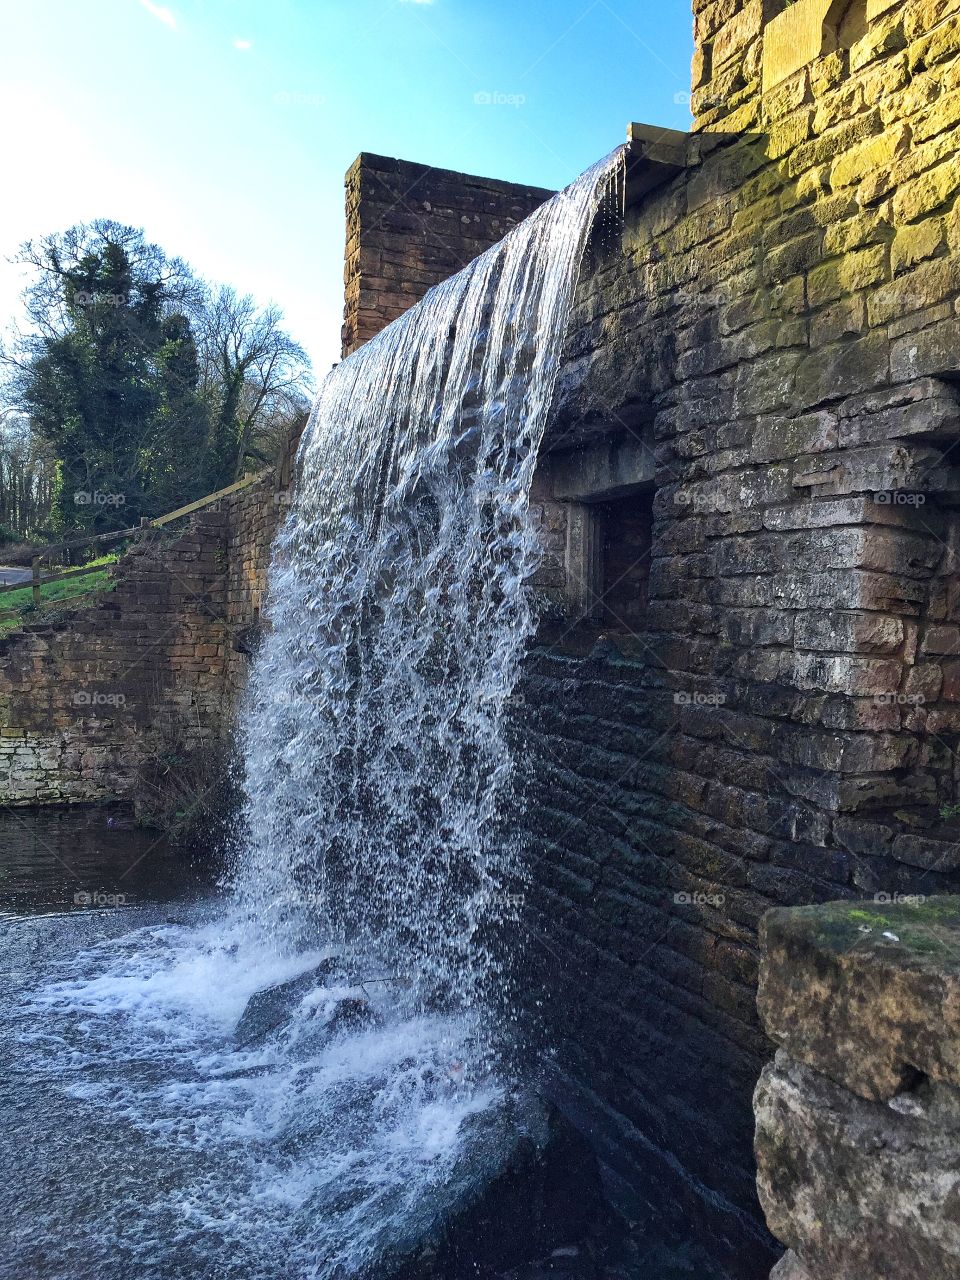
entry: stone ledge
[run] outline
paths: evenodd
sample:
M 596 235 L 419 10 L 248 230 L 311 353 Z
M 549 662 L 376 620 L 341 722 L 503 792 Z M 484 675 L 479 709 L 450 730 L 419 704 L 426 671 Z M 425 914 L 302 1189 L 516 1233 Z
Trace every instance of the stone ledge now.
M 685 132 L 633 122 L 627 128 L 626 185 L 625 204 L 628 208 L 638 203 L 653 190 L 664 185 L 687 167 L 690 135 Z
M 919 903 L 841 903 L 770 911 L 761 925 L 762 962 L 757 1006 L 768 1035 L 792 1056 L 868 1100 L 887 1101 L 913 1086 L 920 1076 L 960 1087 L 960 897 L 941 897 Z

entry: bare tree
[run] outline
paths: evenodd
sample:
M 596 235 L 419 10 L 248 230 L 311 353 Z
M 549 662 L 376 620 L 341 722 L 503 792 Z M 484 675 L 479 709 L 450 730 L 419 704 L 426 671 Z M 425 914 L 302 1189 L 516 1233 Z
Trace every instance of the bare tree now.
M 14 409 L 0 410 L 0 539 L 23 539 L 42 530 L 49 518 L 57 480 L 57 462 L 50 447 L 31 432 L 29 419 Z
M 303 349 L 282 328 L 282 312 L 274 304 L 260 309 L 250 294 L 240 295 L 230 286 L 222 286 L 208 294 L 193 317 L 201 368 L 201 393 L 211 409 L 211 451 L 223 478 L 238 479 L 248 459 L 272 463 L 287 433 L 307 412 L 313 384 L 309 361 Z
M 201 305 L 205 288 L 182 259 L 168 256 L 160 247 L 147 241 L 143 230 L 105 219 L 98 219 L 24 242 L 11 261 L 30 270 L 32 278 L 22 297 L 29 328 L 28 344 L 38 339 L 55 340 L 67 335 L 75 325 L 77 296 L 102 296 L 98 274 L 103 258 L 119 251 L 123 256 L 135 292 L 121 300 L 129 306 L 160 299 L 164 312 L 182 311 Z
M 249 294 L 202 282 L 183 261 L 148 241 L 143 231 L 105 219 L 25 242 L 15 260 L 30 271 L 24 298 L 27 325 L 0 346 L 0 408 L 28 422 L 29 449 L 21 431 L 15 451 L 6 448 L 0 461 L 0 508 L 17 531 L 45 520 L 44 505 L 50 504 L 51 529 L 72 528 L 80 518 L 112 519 L 113 511 L 79 507 L 75 495 L 88 490 L 123 494 L 126 514 L 155 514 L 239 479 L 250 462 L 266 466 L 278 459 L 291 433 L 306 422 L 313 381 L 306 354 L 284 329 L 278 306 L 260 307 Z

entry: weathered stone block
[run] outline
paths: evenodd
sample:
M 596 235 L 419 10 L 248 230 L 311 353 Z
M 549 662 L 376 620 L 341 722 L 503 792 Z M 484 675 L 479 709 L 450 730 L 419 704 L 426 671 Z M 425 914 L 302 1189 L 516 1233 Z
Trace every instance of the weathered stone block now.
M 796 1254 L 791 1251 L 784 1256 L 771 1273 L 770 1280 L 816 1280 L 807 1270 Z
M 920 333 L 907 336 L 891 344 L 891 375 L 894 381 L 906 381 L 925 374 L 945 375 L 953 377 L 960 376 L 960 319 L 932 327 Z
M 813 353 L 804 359 L 796 373 L 795 402 L 801 408 L 809 407 L 859 393 L 885 383 L 889 376 L 890 350 L 884 335 L 875 334 L 853 342 L 838 344 L 833 347 Z
M 911 43 L 908 53 L 908 60 L 911 69 L 933 67 L 955 57 L 960 49 L 960 21 L 954 15 L 937 26 L 924 37 L 917 38 Z
M 903 227 L 897 233 L 891 249 L 891 264 L 894 277 L 898 276 L 916 265 L 920 262 L 933 257 L 942 249 L 946 248 L 946 226 L 942 218 L 934 218 L 924 222 Z
M 926 217 L 953 199 L 960 188 L 960 172 L 955 160 L 951 159 L 928 171 L 899 189 L 893 199 L 893 212 L 897 224 L 912 223 Z
M 935 870 L 946 873 L 955 872 L 960 866 L 960 843 L 951 839 L 941 840 L 926 836 L 903 834 L 896 837 L 892 847 L 892 855 L 899 860 L 927 871 Z
M 889 505 L 889 493 L 899 490 L 919 490 L 930 487 L 942 459 L 941 451 L 923 446 L 899 444 L 860 448 L 803 460 L 794 473 L 793 484 L 799 490 L 813 490 L 820 496 L 867 492 L 887 495 L 884 505 Z
M 899 650 L 904 640 L 903 622 L 900 618 L 864 613 L 860 614 L 831 611 L 822 613 L 803 613 L 797 616 L 795 642 L 798 648 L 869 653 L 892 653 Z
M 770 912 L 760 928 L 763 957 L 757 1006 L 768 1035 L 790 1055 L 862 1097 L 886 1103 L 911 1085 L 918 1074 L 960 1088 L 960 898 L 933 898 L 919 906 L 896 903 L 840 903 Z
M 755 1095 L 758 1189 L 771 1230 L 795 1251 L 801 1271 L 816 1280 L 898 1280 L 921 1276 L 934 1280 L 954 1280 L 960 1267 L 960 1234 L 954 1206 L 960 1194 L 960 1091 L 946 1085 L 928 1085 L 903 1098 L 898 1110 L 855 1097 L 814 1070 L 782 1053 L 763 1073 Z M 833 1010 L 824 1004 L 820 1014 L 831 1022 Z
M 890 164 L 905 152 L 910 142 L 910 131 L 905 125 L 899 125 L 883 132 L 868 141 L 841 154 L 832 165 L 830 181 L 834 190 L 857 183 L 874 171 Z
M 808 296 L 811 307 L 818 307 L 849 294 L 854 293 L 879 283 L 887 277 L 887 247 L 883 244 L 879 244 L 854 252 L 848 253 L 842 258 L 815 268 L 808 277 Z

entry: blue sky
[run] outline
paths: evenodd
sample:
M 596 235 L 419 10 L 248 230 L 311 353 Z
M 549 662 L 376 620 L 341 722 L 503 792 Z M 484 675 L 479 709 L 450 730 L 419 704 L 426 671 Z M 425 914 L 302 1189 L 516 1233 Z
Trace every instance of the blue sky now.
M 361 149 L 546 187 L 560 187 L 623 139 L 629 119 L 686 128 L 692 17 L 686 0 L 0 0 L 0 119 L 4 119 L 4 197 L 0 204 L 0 258 L 7 259 L 25 238 L 100 216 L 144 226 L 150 238 L 191 262 L 198 272 L 282 305 L 289 328 L 323 371 L 338 355 L 342 299 L 343 173 Z M 0 327 L 15 314 L 22 281 L 5 260 L 0 267 Z

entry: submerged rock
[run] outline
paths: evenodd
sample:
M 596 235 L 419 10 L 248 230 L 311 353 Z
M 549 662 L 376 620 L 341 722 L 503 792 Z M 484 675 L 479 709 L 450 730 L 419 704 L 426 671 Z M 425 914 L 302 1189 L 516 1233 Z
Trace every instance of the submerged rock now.
M 318 987 L 326 985 L 330 978 L 343 972 L 341 961 L 334 956 L 326 959 L 309 971 L 295 978 L 254 993 L 250 998 L 237 1024 L 234 1034 L 238 1045 L 245 1046 L 261 1042 L 272 1032 L 284 1024 L 306 995 Z
M 356 997 L 349 997 L 338 1000 L 324 1023 L 326 1031 L 331 1035 L 343 1030 L 357 1030 L 380 1025 L 381 1018 L 366 1000 Z

